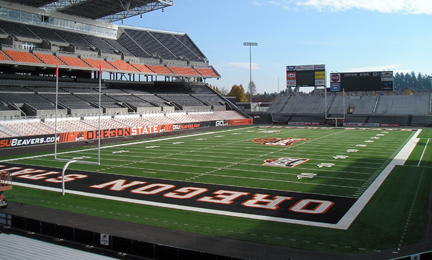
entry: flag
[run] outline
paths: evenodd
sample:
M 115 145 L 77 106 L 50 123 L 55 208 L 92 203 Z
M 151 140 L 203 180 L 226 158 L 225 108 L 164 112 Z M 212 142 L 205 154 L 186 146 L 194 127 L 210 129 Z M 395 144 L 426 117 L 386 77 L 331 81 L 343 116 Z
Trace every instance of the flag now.
M 58 66 L 57 64 L 56 69 L 55 76 L 58 77 Z
M 99 62 L 100 76 L 102 74 L 101 65 Z

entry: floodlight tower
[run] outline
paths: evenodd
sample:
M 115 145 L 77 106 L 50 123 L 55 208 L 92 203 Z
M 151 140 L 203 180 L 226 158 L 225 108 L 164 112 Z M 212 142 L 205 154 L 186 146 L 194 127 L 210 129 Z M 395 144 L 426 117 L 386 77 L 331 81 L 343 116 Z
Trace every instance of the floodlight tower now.
M 258 46 L 258 43 L 254 42 L 245 42 L 244 41 L 243 46 L 249 46 L 250 50 L 250 79 L 249 83 L 250 99 L 250 107 L 252 113 L 252 76 L 251 69 L 252 71 L 251 66 L 251 47 L 254 46 Z

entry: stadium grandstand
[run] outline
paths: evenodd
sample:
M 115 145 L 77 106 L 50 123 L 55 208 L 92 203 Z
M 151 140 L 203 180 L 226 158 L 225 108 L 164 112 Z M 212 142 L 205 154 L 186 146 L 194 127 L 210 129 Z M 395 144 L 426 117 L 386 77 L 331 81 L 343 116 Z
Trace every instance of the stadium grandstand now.
M 0 1 L 0 94 L 1 137 L 12 137 L 21 136 L 25 125 L 27 135 L 52 134 L 53 128 L 48 118 L 54 118 L 57 112 L 59 117 L 69 118 L 71 122 L 81 121 L 69 129 L 66 122 L 58 130 L 62 132 L 83 131 L 88 128 L 88 122 L 83 118 L 97 116 L 99 109 L 99 72 L 102 72 L 101 99 L 101 108 L 104 115 L 103 122 L 114 122 L 116 117 L 139 116 L 148 121 L 149 114 L 158 113 L 166 119 L 157 121 L 174 124 L 197 122 L 195 118 L 186 113 L 207 113 L 220 112 L 211 116 L 212 120 L 245 119 L 249 117 L 239 112 L 233 117 L 230 111 L 238 109 L 224 98 L 207 86 L 205 82 L 206 78 L 220 78 L 219 74 L 209 63 L 208 59 L 186 33 L 122 26 L 109 23 L 147 12 L 171 6 L 173 1 L 129 1 L 129 6 L 119 6 L 124 2 L 108 1 L 81 1 L 77 3 L 62 1 Z M 137 127 L 131 119 L 128 124 L 103 123 L 103 127 Z M 187 116 L 174 116 L 178 112 Z M 228 110 L 225 118 L 224 110 Z M 44 131 L 38 126 L 43 126 Z
M 299 246 L 300 239 L 284 237 L 286 244 L 278 244 L 286 233 L 319 233 L 315 228 L 333 226 L 335 220 L 327 215 L 323 226 L 297 224 L 314 222 L 315 215 L 326 213 L 333 203 L 330 199 L 340 197 L 345 208 L 358 199 L 356 193 L 352 196 L 341 189 L 342 176 L 324 178 L 333 193 L 326 194 L 317 183 L 315 194 L 295 197 L 305 190 L 287 190 L 289 185 L 301 184 L 301 178 L 311 179 L 318 174 L 305 173 L 295 174 L 277 173 L 268 186 L 259 185 L 272 170 L 255 171 L 252 161 L 259 166 L 289 159 L 289 167 L 298 161 L 310 161 L 307 146 L 309 137 L 282 139 L 285 147 L 267 146 L 259 140 L 273 138 L 281 129 L 261 129 L 255 133 L 252 127 L 231 127 L 256 124 L 279 124 L 315 126 L 336 124 L 338 119 L 350 126 L 424 126 L 432 123 L 432 95 L 349 94 L 281 96 L 270 102 L 265 112 L 248 111 L 207 85 L 207 80 L 222 77 L 187 33 L 122 25 L 115 22 L 173 6 L 173 0 L 0 0 L 0 156 L 4 157 L 0 168 L 0 208 L 3 204 L 3 191 L 16 183 L 17 196 L 11 200 L 9 207 L 0 211 L 0 259 L 80 258 L 85 259 L 231 259 L 246 259 L 245 255 L 253 255 L 254 259 L 290 259 L 292 255 L 308 259 L 341 259 L 350 254 L 363 253 L 363 247 L 351 253 L 351 244 L 329 245 L 302 239 L 306 246 Z M 65 160 L 71 163 L 101 150 L 117 164 L 75 164 L 73 180 L 84 176 L 98 180 L 96 185 L 68 183 L 68 196 L 55 198 L 59 203 L 47 199 L 65 182 L 66 176 L 44 177 L 59 172 Z M 170 202 L 157 203 L 147 199 L 124 199 L 121 194 L 114 200 L 110 192 L 124 191 L 129 196 L 144 196 L 175 187 L 175 192 L 157 194 Z M 363 183 L 350 176 L 347 180 L 356 191 L 366 189 L 370 179 L 377 177 L 373 165 L 355 171 L 365 177 L 372 168 L 371 177 Z M 295 215 L 294 222 L 280 223 L 267 221 L 272 218 L 283 219 L 276 210 L 281 202 L 293 203 L 297 203 L 284 212 Z M 301 158 L 269 157 L 281 153 L 291 154 L 292 139 L 306 147 Z M 275 211 L 254 219 L 242 218 L 256 209 Z M 85 197 L 74 185 L 96 190 L 94 197 Z M 210 206 L 188 211 L 198 199 L 192 198 L 202 193 L 201 202 Z M 243 227 L 234 233 L 236 222 L 228 223 L 234 217 L 242 221 L 250 232 L 246 234 Z M 301 227 L 300 231 L 291 232 L 279 227 L 286 224 Z M 323 141 L 333 136 L 313 133 L 314 139 Z M 57 143 L 65 158 L 62 162 L 56 161 L 57 147 Z M 237 166 L 243 166 L 237 179 L 229 179 Z M 78 203 L 106 206 L 103 210 L 91 209 Z M 252 197 L 244 203 L 233 202 L 235 198 L 247 195 Z M 197 222 L 183 223 L 177 219 L 179 211 L 182 219 L 190 220 L 197 216 Z M 230 158 L 242 154 L 252 154 L 260 150 L 256 157 Z M 190 139 L 186 151 L 181 146 L 180 138 Z M 26 180 L 43 182 L 49 186 L 29 185 Z M 315 166 L 322 173 L 330 164 L 321 163 Z M 125 186 L 144 185 L 133 192 Z M 80 206 L 64 205 L 71 198 Z M 168 148 L 156 150 L 159 140 Z M 335 248 L 344 255 L 327 254 Z M 209 177 L 209 181 L 195 180 L 196 176 Z M 267 230 L 277 231 L 277 235 L 268 237 Z M 211 143 L 208 136 L 215 133 L 216 142 Z M 342 237 L 337 229 L 329 237 Z M 105 176 L 122 179 L 105 182 Z M 261 227 L 255 227 L 255 221 L 267 222 Z M 19 180 L 1 179 L 8 174 Z M 232 205 L 235 210 L 226 210 L 223 204 Z M 279 126 L 256 126 L 260 128 L 283 128 Z M 228 171 L 227 176 L 215 174 L 223 170 Z M 170 224 L 163 218 L 168 216 L 174 219 Z M 31 196 L 43 196 L 43 203 Z M 211 192 L 215 197 L 204 196 L 204 192 Z M 125 209 L 140 212 L 129 215 Z M 368 256 L 374 253 L 374 248 L 368 248 Z M 317 200 L 318 196 L 325 195 L 327 200 Z M 276 192 L 273 200 L 268 197 L 271 192 Z M 394 132 L 398 135 L 409 135 L 402 131 Z M 251 142 L 249 136 L 260 135 Z M 158 168 L 152 169 L 153 158 Z M 221 183 L 212 183 L 213 179 L 220 179 Z M 197 153 L 196 157 L 190 156 L 191 151 Z M 306 222 L 300 214 L 307 214 Z M 65 247 L 55 247 L 51 244 L 59 244 Z M 218 229 L 226 224 L 227 230 Z M 393 147 L 399 143 L 389 141 Z M 177 155 L 188 157 L 180 160 Z M 241 142 L 247 146 L 235 146 Z
M 351 93 L 340 93 L 327 96 L 310 94 L 306 95 L 279 96 L 267 107 L 265 112 L 252 112 L 250 115 L 259 116 L 260 120 L 254 120 L 254 122 L 298 125 L 333 125 L 336 117 L 347 126 L 412 126 L 416 127 L 429 126 L 432 124 L 432 115 L 431 106 L 432 94 L 419 93 L 415 95 L 404 95 L 393 92 L 353 92 Z

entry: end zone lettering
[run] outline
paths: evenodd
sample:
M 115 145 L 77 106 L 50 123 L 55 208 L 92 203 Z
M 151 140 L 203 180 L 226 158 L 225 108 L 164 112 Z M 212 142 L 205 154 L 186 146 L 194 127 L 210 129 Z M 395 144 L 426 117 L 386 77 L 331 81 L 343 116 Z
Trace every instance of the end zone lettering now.
M 286 222 L 293 221 L 307 221 L 316 223 L 337 224 L 353 205 L 357 199 L 327 195 L 296 192 L 281 190 L 272 190 L 249 187 L 236 187 L 218 184 L 194 183 L 183 181 L 157 179 L 146 177 L 139 177 L 74 170 L 68 170 L 65 179 L 67 190 L 77 192 L 85 196 L 97 196 L 102 195 L 121 200 L 125 199 L 135 203 L 177 209 L 232 216 L 237 216 L 242 213 L 244 217 L 263 218 L 270 221 Z M 41 166 L 25 166 L 17 164 L 3 162 L 0 166 L 0 173 L 7 172 L 13 177 L 14 185 L 23 185 L 30 184 L 43 189 L 45 187 L 61 189 L 61 169 Z
M 194 187 L 186 187 L 178 188 L 174 185 L 170 184 L 157 183 L 149 184 L 147 182 L 133 181 L 129 183 L 124 178 L 112 181 L 90 186 L 90 188 L 99 189 L 107 189 L 118 192 L 133 188 L 129 192 L 134 194 L 145 195 L 155 195 L 159 194 L 167 198 L 182 199 L 191 199 L 197 202 L 201 202 L 219 204 L 230 205 L 237 201 L 237 203 L 245 207 L 273 210 L 277 210 L 282 204 L 287 202 L 290 204 L 284 207 L 291 212 L 316 215 L 326 213 L 335 203 L 331 201 L 314 199 L 297 199 L 287 196 L 272 196 L 269 194 L 254 194 L 252 198 L 248 198 L 249 192 L 245 192 L 226 190 L 217 190 L 206 196 L 203 196 L 210 191 L 206 188 Z M 136 185 L 144 185 L 139 187 Z

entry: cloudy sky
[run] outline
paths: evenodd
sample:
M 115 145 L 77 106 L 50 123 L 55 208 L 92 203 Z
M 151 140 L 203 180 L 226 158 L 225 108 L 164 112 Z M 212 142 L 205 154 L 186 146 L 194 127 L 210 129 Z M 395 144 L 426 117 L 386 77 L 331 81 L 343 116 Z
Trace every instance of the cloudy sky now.
M 302 65 L 325 64 L 327 74 L 334 71 L 343 72 L 392 70 L 396 72 L 419 72 L 432 75 L 432 0 L 253 0 L 175 0 L 173 6 L 165 8 L 164 12 L 157 11 L 146 14 L 142 18 L 136 17 L 124 20 L 124 24 L 187 33 L 207 57 L 210 64 L 220 73 L 222 78 L 218 80 L 207 80 L 210 84 L 229 89 L 235 84 L 247 86 L 249 81 L 250 48 L 243 46 L 243 42 L 255 42 L 259 45 L 252 48 L 252 78 L 260 93 L 266 92 L 271 93 L 286 88 L 286 65 Z

